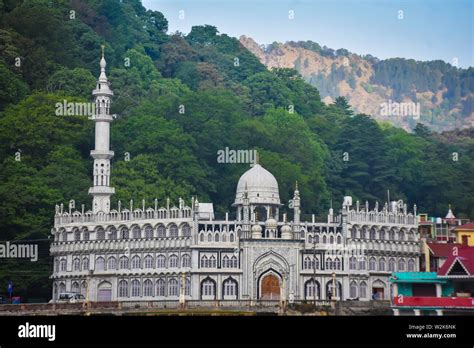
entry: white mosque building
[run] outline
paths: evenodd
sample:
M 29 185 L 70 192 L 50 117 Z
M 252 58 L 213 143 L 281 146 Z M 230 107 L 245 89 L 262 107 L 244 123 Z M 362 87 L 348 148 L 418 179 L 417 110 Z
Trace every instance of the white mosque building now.
M 352 204 L 352 197 L 345 197 L 340 212 L 336 216 L 331 208 L 326 222 L 317 222 L 313 214 L 310 221 L 301 221 L 300 193 L 297 186 L 290 204 L 292 221 L 279 211 L 282 206 L 277 179 L 259 164 L 255 164 L 241 176 L 238 182 L 233 207 L 236 211 L 236 219 L 215 219 L 212 203 L 202 203 L 193 197 L 187 202 L 180 198 L 176 207 L 167 198 L 165 207 L 160 207 L 156 199 L 149 208 L 144 200 L 137 205 L 132 201 L 114 208 L 110 207 L 110 198 L 115 189 L 109 186 L 111 173 L 110 126 L 113 120 L 110 110 L 112 92 L 105 72 L 106 62 L 102 54 L 100 76 L 93 92 L 96 108 L 95 121 L 95 149 L 90 152 L 94 160 L 93 185 L 89 191 L 93 198 L 92 211 L 74 211 L 72 204 L 67 211 L 62 204 L 57 206 L 52 232 L 54 239 L 50 249 L 54 262 L 54 269 L 51 277 L 53 284 L 53 299 L 57 299 L 59 293 L 68 292 L 82 293 L 91 301 L 169 301 L 190 300 L 305 300 L 390 299 L 388 277 L 395 271 L 419 271 L 420 248 L 415 205 L 413 213 L 407 212 L 407 206 L 402 201 L 385 203 L 383 207 Z

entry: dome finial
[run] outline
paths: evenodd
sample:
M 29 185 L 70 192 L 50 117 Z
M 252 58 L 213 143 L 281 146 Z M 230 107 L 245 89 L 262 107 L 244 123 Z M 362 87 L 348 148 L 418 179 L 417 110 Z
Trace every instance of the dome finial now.
M 102 54 L 102 58 L 104 58 L 104 53 L 105 45 L 101 45 Z

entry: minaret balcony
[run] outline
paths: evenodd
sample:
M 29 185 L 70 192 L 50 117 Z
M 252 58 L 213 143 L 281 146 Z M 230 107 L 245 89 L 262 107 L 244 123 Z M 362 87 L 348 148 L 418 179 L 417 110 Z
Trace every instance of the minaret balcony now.
M 101 150 L 91 150 L 90 155 L 95 159 L 110 159 L 114 157 L 114 151 L 108 150 L 109 151 Z
M 113 120 L 113 116 L 108 114 L 102 113 L 97 114 L 93 115 L 92 120 L 99 122 L 112 122 Z
M 107 96 L 113 96 L 114 94 L 112 90 L 107 86 L 103 84 L 101 88 L 97 88 L 92 91 L 92 95 L 94 96 L 98 96 L 102 95 Z
M 95 186 L 89 188 L 89 194 L 100 195 L 111 195 L 115 193 L 115 188 L 107 186 Z

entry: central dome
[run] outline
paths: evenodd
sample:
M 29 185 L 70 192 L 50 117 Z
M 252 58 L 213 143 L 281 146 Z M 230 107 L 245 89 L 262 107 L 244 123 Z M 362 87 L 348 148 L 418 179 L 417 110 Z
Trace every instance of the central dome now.
M 251 204 L 275 204 L 280 205 L 278 183 L 274 176 L 268 171 L 258 164 L 255 164 L 252 168 L 245 172 L 239 179 L 237 187 L 234 205 L 238 205 L 243 204 L 245 190 L 247 190 L 249 202 Z

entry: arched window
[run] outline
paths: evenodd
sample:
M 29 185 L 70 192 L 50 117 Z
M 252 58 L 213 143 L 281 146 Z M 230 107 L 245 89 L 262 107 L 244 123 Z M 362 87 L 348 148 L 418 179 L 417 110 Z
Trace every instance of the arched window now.
M 322 242 L 324 244 L 328 243 L 327 242 L 327 238 L 326 235 L 323 235 Z
M 311 244 L 313 243 L 313 237 L 314 236 L 310 235 L 308 237 L 308 243 Z
M 334 244 L 334 237 L 331 235 L 329 239 L 329 243 L 332 244 Z
M 74 237 L 75 241 L 80 241 L 81 237 L 81 233 L 77 228 L 74 232 Z
M 126 227 L 125 227 L 121 229 L 121 233 L 120 235 L 121 239 L 128 239 L 129 237 L 129 229 Z
M 186 278 L 185 285 L 185 295 L 188 296 L 191 294 L 191 282 L 189 278 Z
M 83 258 L 82 261 L 82 270 L 84 271 L 88 271 L 89 269 L 89 259 L 87 258 Z
M 238 261 L 236 256 L 235 255 L 231 257 L 231 262 L 230 260 L 231 265 L 230 267 L 234 268 L 238 268 Z
M 147 255 L 144 259 L 144 266 L 146 269 L 150 269 L 153 268 L 153 257 L 151 255 Z
M 166 229 L 164 225 L 160 224 L 157 228 L 157 232 L 158 236 L 159 237 L 161 238 L 166 237 Z
M 131 295 L 132 297 L 136 297 L 140 296 L 141 289 L 140 288 L 140 281 L 136 279 L 133 279 L 131 283 Z
M 182 256 L 182 266 L 183 268 L 190 267 L 191 265 L 191 260 L 189 255 L 187 254 L 186 254 Z
M 372 240 L 376 239 L 376 230 L 373 226 L 370 230 L 370 239 Z
M 147 279 L 146 279 L 143 284 L 143 296 L 153 296 L 153 284 L 151 280 Z
M 320 295 L 320 287 L 318 282 L 313 280 L 314 279 L 311 279 L 305 282 L 305 299 L 314 299 L 316 295 L 316 299 L 319 299 Z
M 363 281 L 360 284 L 360 290 L 359 294 L 360 298 L 366 298 L 367 296 L 367 283 Z
M 209 262 L 210 266 L 208 267 L 215 268 L 217 267 L 217 264 L 216 259 L 214 255 L 213 255 L 209 258 Z
M 107 269 L 110 270 L 115 270 L 117 268 L 117 264 L 116 259 L 115 257 L 109 257 L 107 261 Z
M 338 235 L 337 238 L 337 244 L 341 244 L 342 243 L 342 239 L 340 235 Z
M 171 296 L 178 296 L 178 282 L 175 278 L 171 278 L 169 281 L 168 285 L 168 295 Z
M 384 258 L 380 258 L 379 263 L 379 271 L 385 271 L 386 267 L 385 268 L 386 263 Z
M 122 269 L 129 269 L 129 261 L 128 257 L 124 256 L 122 256 L 119 260 L 119 268 Z
M 389 262 L 389 269 L 387 269 L 391 272 L 394 272 L 395 270 L 395 264 L 396 264 L 394 259 L 390 259 Z
M 208 297 L 215 297 L 215 284 L 210 278 L 207 278 L 202 282 L 201 287 L 202 291 L 202 295 Z
M 99 228 L 96 232 L 96 239 L 99 240 L 104 240 L 105 238 L 105 232 L 103 228 Z
M 215 242 L 219 242 L 219 234 L 217 233 L 216 232 L 214 240 Z
M 188 224 L 184 224 L 182 227 L 182 235 L 186 237 L 190 236 L 191 234 L 191 230 L 189 225 Z
M 415 261 L 413 259 L 409 259 L 408 264 L 408 271 L 410 272 L 414 272 L 415 270 Z
M 224 232 L 222 235 L 222 242 L 227 242 L 227 234 Z
M 235 238 L 233 233 L 231 233 L 230 236 L 229 240 L 231 243 L 234 242 Z
M 80 260 L 79 258 L 75 258 L 73 262 L 73 270 L 76 271 L 80 271 Z
M 210 233 L 208 233 L 207 237 L 207 241 L 210 242 L 212 242 L 212 234 Z
M 235 298 L 237 295 L 237 283 L 234 279 L 230 278 L 223 282 L 223 288 L 224 300 L 227 296 L 228 299 L 230 297 Z
M 85 241 L 89 241 L 90 239 L 90 232 L 88 230 L 84 230 L 83 233 L 83 240 Z
M 332 260 L 331 258 L 327 258 L 326 261 L 325 268 L 329 270 L 332 269 L 333 263 L 332 265 Z
M 157 258 L 157 268 L 166 268 L 166 257 L 163 255 L 159 255 Z
M 205 255 L 201 257 L 201 261 L 200 266 L 202 268 L 207 268 L 208 266 L 208 259 L 206 255 Z
M 361 270 L 365 270 L 366 268 L 366 261 L 365 257 L 361 257 L 363 258 L 360 258 L 359 263 L 359 269 Z
M 319 263 L 319 259 L 317 257 L 312 261 L 314 261 L 314 265 L 315 269 L 319 269 L 320 267 Z
M 82 281 L 81 284 L 80 293 L 85 297 L 86 297 L 87 289 L 87 285 L 86 281 Z
M 352 298 L 356 298 L 357 296 L 357 283 L 354 281 L 353 280 L 350 284 L 350 292 L 349 296 Z
M 165 280 L 161 278 L 157 280 L 157 290 L 156 295 L 159 296 L 165 296 Z
M 394 230 L 390 230 L 389 233 L 389 240 L 395 240 L 395 232 Z
M 172 237 L 178 237 L 178 228 L 175 224 L 171 224 L 171 226 L 169 228 L 169 236 Z
M 75 293 L 79 293 L 80 291 L 79 287 L 79 283 L 77 282 L 73 282 L 71 286 L 71 292 Z
M 405 234 L 403 230 L 400 230 L 399 233 L 398 237 L 399 241 L 404 241 L 405 239 Z
M 222 264 L 223 268 L 228 268 L 230 267 L 229 262 L 229 257 L 226 255 L 225 255 L 222 260 Z
M 334 269 L 336 270 L 340 270 L 341 268 L 341 260 L 339 258 L 335 258 L 334 263 Z
M 177 268 L 178 266 L 178 257 L 175 255 L 171 255 L 169 258 L 169 267 L 172 268 Z
M 376 259 L 373 257 L 372 256 L 369 260 L 369 271 L 375 271 L 376 269 Z
M 62 241 L 66 242 L 68 240 L 67 236 L 67 232 L 65 230 L 62 234 Z
M 363 226 L 361 230 L 361 238 L 363 239 L 367 239 L 367 227 L 365 226 Z
M 137 255 L 136 255 L 132 257 L 131 266 L 132 269 L 140 269 L 141 267 L 141 260 L 139 256 Z
M 199 238 L 200 242 L 204 242 L 204 233 L 200 233 L 200 234 Z
M 100 257 L 96 259 L 95 268 L 98 271 L 103 271 L 105 268 L 105 259 L 102 257 Z
M 411 230 L 408 234 L 408 240 L 410 241 L 414 241 L 414 234 Z
M 311 260 L 309 256 L 305 257 L 303 264 L 303 269 L 310 269 L 312 268 L 311 265 L 312 267 L 311 263 L 312 264 Z
M 134 226 L 132 229 L 132 234 L 134 239 L 138 239 L 141 238 L 141 231 L 139 227 L 138 226 Z
M 108 236 L 110 240 L 116 240 L 117 238 L 117 230 L 113 227 L 112 227 L 109 232 L 109 236 Z
M 66 287 L 65 283 L 60 283 L 59 288 L 59 293 L 63 293 L 66 292 Z
M 125 280 L 120 280 L 118 284 L 118 297 L 128 297 L 128 282 Z
M 405 262 L 401 257 L 398 262 L 398 271 L 404 271 L 405 269 Z
M 354 225 L 351 229 L 351 237 L 352 239 L 356 239 L 357 237 L 357 229 Z
M 67 270 L 67 263 L 66 259 L 61 259 L 60 264 L 60 271 L 64 271 L 63 272 Z
M 381 240 L 385 240 L 386 238 L 386 234 L 385 229 L 381 229 L 380 231 L 379 238 Z
M 150 226 L 146 226 L 145 229 L 145 238 L 148 239 L 152 239 L 153 237 L 153 228 Z
M 349 269 L 352 270 L 356 270 L 357 266 L 356 268 L 356 258 L 353 256 L 349 258 Z

